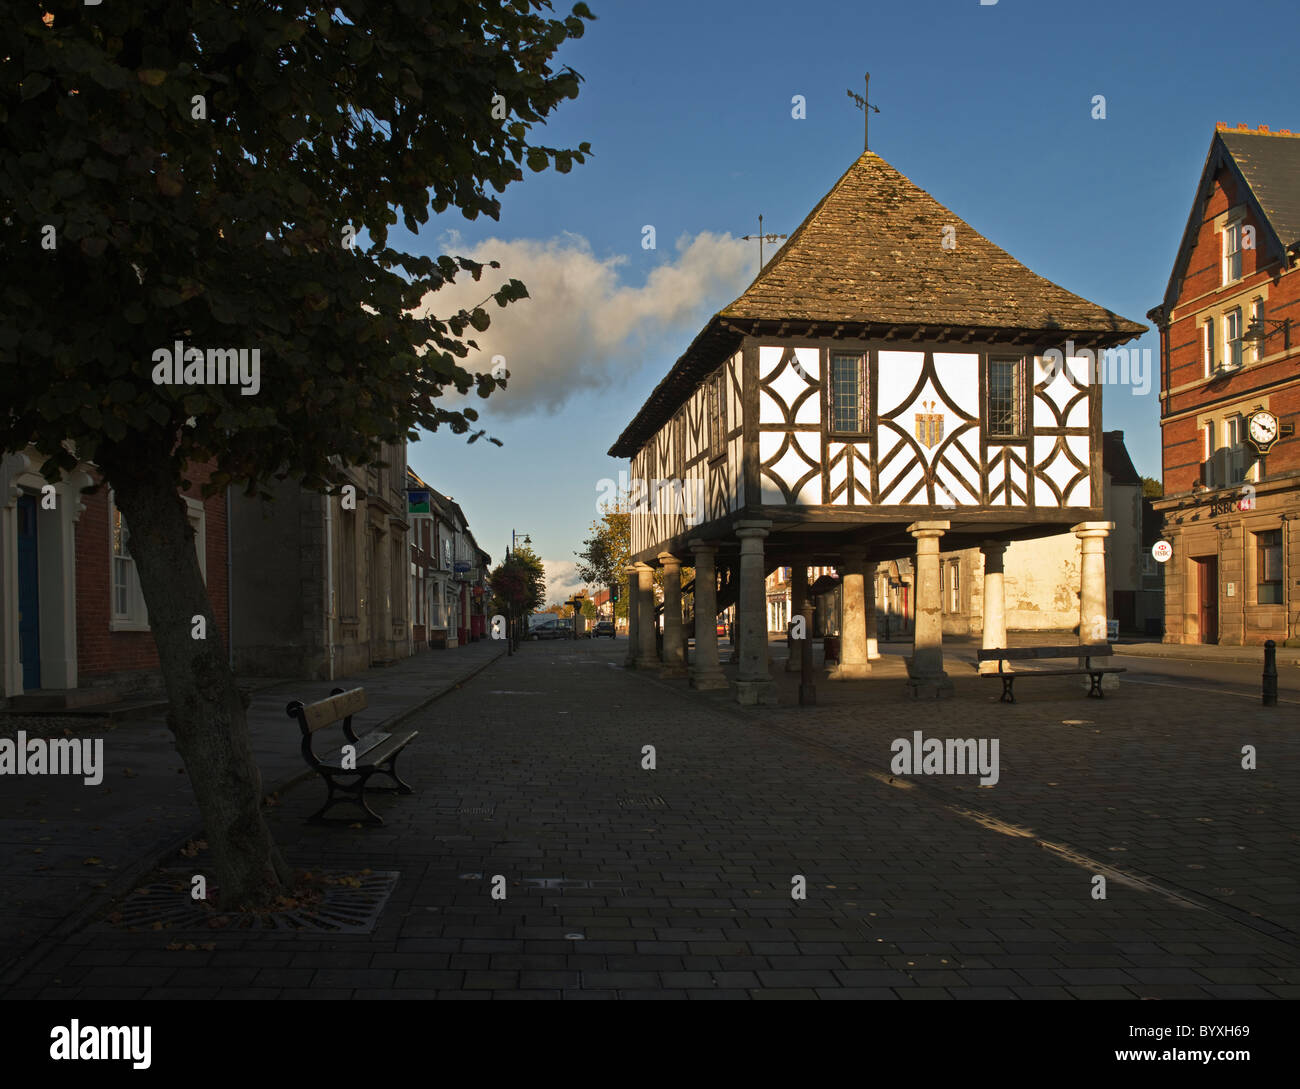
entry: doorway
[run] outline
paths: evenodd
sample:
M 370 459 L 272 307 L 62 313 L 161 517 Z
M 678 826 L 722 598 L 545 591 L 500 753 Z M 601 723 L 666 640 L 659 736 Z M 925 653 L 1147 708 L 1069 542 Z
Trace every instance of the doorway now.
M 1216 556 L 1194 558 L 1197 568 L 1199 638 L 1201 644 L 1217 644 L 1219 640 L 1218 623 L 1218 598 L 1219 594 L 1218 563 Z

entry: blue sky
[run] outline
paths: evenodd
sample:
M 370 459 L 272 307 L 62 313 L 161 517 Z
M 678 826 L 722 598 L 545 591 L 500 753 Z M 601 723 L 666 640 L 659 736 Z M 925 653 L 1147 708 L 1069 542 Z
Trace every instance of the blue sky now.
M 529 286 L 533 300 L 512 305 L 480 340 L 486 355 L 506 354 L 511 388 L 476 404 L 498 447 L 439 431 L 408 450 L 414 470 L 463 506 L 481 546 L 499 561 L 513 529 L 529 533 L 551 576 L 553 601 L 573 588 L 570 565 L 595 515 L 599 482 L 628 467 L 605 452 L 710 315 L 734 299 L 757 273 L 757 246 L 736 241 L 765 215 L 765 230 L 790 233 L 862 150 L 862 115 L 845 94 L 871 72 L 871 147 L 919 186 L 1040 275 L 1138 322 L 1161 300 L 1216 121 L 1300 130 L 1292 45 L 1300 22 L 1294 0 L 1256 0 L 1241 10 L 1197 0 L 1176 3 L 940 0 L 776 3 L 772 0 L 658 0 L 654 3 L 592 0 L 597 21 L 560 55 L 585 78 L 582 88 L 533 139 L 557 147 L 591 141 L 594 156 L 569 174 L 530 174 L 503 194 L 500 221 L 438 216 L 413 239 L 396 230 L 392 241 L 418 252 L 495 256 Z M 1122 430 L 1139 473 L 1160 475 L 1158 406 L 1154 383 L 1146 397 L 1116 386 L 1105 389 L 1105 428 Z M 476 302 L 497 286 L 484 283 L 462 296 L 441 292 L 431 298 L 435 311 L 454 301 Z M 807 119 L 791 118 L 792 96 L 805 95 Z M 1106 118 L 1093 119 L 1093 96 L 1105 95 Z M 1159 349 L 1154 330 L 1129 347 Z M 656 249 L 641 246 L 645 225 L 655 227 Z

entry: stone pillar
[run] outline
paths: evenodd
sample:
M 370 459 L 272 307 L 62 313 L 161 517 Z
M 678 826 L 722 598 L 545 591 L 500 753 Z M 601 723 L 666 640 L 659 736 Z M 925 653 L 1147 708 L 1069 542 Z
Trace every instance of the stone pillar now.
M 768 670 L 765 579 L 763 539 L 767 536 L 772 522 L 765 520 L 749 520 L 736 523 L 736 534 L 741 543 L 737 611 L 737 626 L 740 633 L 740 656 L 737 683 L 737 702 L 749 705 L 775 702 L 774 685 Z
M 665 551 L 657 556 L 664 571 L 664 605 L 663 676 L 684 676 L 686 672 L 685 637 L 683 629 L 680 570 L 682 561 L 672 554 Z
M 909 677 L 906 691 L 914 698 L 944 698 L 952 695 L 953 686 L 943 667 L 942 638 L 942 604 L 939 586 L 939 540 L 950 527 L 949 521 L 918 521 L 906 527 L 916 540 L 915 588 L 916 598 L 913 656 L 908 660 Z
M 1086 522 L 1073 526 L 1072 531 L 1081 541 L 1079 639 L 1080 644 L 1107 643 L 1107 599 L 1105 541 L 1115 522 Z M 1115 674 L 1108 674 L 1103 677 L 1103 688 L 1118 688 L 1119 677 Z M 1084 678 L 1085 689 L 1090 687 L 1090 679 Z
M 624 664 L 626 668 L 635 668 L 639 647 L 638 614 L 639 593 L 637 565 L 629 565 L 624 569 L 628 577 L 627 605 L 628 613 L 628 649 Z
M 982 543 L 980 547 L 984 562 L 982 593 L 983 607 L 983 624 L 982 649 L 1007 647 L 1004 581 L 1004 556 L 1007 543 L 989 540 Z M 979 664 L 979 673 L 998 673 L 1000 664 L 996 661 L 986 661 Z M 1012 671 L 1012 663 L 1004 663 L 1003 671 Z
M 841 549 L 843 560 L 841 575 L 841 628 L 840 661 L 829 675 L 829 679 L 836 680 L 860 679 L 870 676 L 866 601 L 867 593 L 864 585 L 865 547 L 849 544 Z
M 635 565 L 637 580 L 637 595 L 638 645 L 635 666 L 639 669 L 659 669 L 660 663 L 657 652 L 656 630 L 653 587 L 653 568 L 642 562 Z
M 876 593 L 878 584 L 877 565 L 869 563 L 863 568 L 864 602 L 864 620 L 866 632 L 868 662 L 881 658 L 878 646 L 878 632 L 876 616 Z
M 715 568 L 716 543 L 692 539 L 688 544 L 692 551 L 695 570 L 695 655 L 690 667 L 690 687 L 701 690 L 728 688 L 728 683 L 720 667 L 719 650 L 716 631 L 717 599 Z
M 807 566 L 797 563 L 791 566 L 790 599 L 790 623 L 804 616 L 805 636 L 803 640 L 788 639 L 789 653 L 786 668 L 787 672 L 797 673 L 801 671 L 802 656 L 811 645 L 812 631 L 804 615 L 808 600 Z

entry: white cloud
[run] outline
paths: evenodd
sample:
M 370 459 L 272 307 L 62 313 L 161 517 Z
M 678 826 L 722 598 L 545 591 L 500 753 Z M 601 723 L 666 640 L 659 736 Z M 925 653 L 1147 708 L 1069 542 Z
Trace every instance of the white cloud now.
M 581 589 L 584 585 L 578 576 L 575 561 L 553 561 L 543 559 L 543 566 L 546 579 L 546 604 L 560 603 L 572 597 L 575 592 Z
M 754 255 L 749 244 L 733 237 L 705 232 L 677 240 L 675 257 L 653 268 L 640 287 L 620 282 L 630 260 L 625 254 L 598 259 L 585 237 L 569 233 L 545 241 L 488 239 L 466 250 L 452 232 L 443 242 L 446 251 L 481 261 L 497 260 L 502 268 L 485 271 L 478 283 L 462 273 L 456 282 L 426 296 L 424 306 L 441 317 L 475 305 L 514 277 L 527 286 L 530 297 L 501 308 L 491 301 L 485 306 L 492 323 L 485 333 L 468 332 L 481 348 L 465 362 L 469 371 L 491 372 L 493 355 L 504 355 L 510 375 L 508 389 L 495 391 L 489 399 L 449 397 L 448 408 L 467 402 L 499 419 L 559 409 L 575 392 L 610 387 L 641 366 L 649 342 L 667 335 L 675 361 L 706 318 L 739 295 L 752 275 Z

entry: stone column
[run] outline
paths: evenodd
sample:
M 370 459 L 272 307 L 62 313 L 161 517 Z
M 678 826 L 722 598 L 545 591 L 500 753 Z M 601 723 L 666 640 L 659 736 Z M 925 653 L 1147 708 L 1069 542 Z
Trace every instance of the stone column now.
M 1004 581 L 1004 556 L 1007 543 L 989 540 L 982 543 L 980 547 L 984 562 L 982 593 L 983 607 L 983 624 L 982 649 L 1007 647 Z M 979 673 L 998 673 L 998 661 L 986 661 L 979 664 Z M 1003 671 L 1012 671 L 1012 663 L 1004 663 Z
M 665 551 L 657 556 L 664 571 L 664 607 L 663 676 L 684 676 L 686 672 L 685 637 L 683 629 L 680 570 L 682 561 L 672 554 Z
M 639 647 L 638 614 L 639 593 L 637 565 L 629 565 L 624 569 L 628 577 L 627 605 L 628 613 L 628 648 L 624 663 L 626 668 L 635 668 Z
M 774 683 L 769 675 L 766 624 L 766 601 L 763 539 L 767 536 L 772 522 L 765 520 L 747 520 L 736 523 L 736 534 L 741 543 L 739 575 L 737 618 L 740 635 L 740 655 L 737 682 L 737 702 L 749 705 L 775 702 Z
M 1106 643 L 1108 639 L 1107 622 L 1107 596 L 1105 554 L 1105 541 L 1115 522 L 1086 522 L 1073 526 L 1072 531 L 1081 541 L 1079 639 L 1080 644 Z M 1118 688 L 1118 674 L 1108 674 L 1103 677 L 1103 688 Z M 1090 688 L 1090 679 L 1084 678 L 1084 689 Z
M 840 663 L 829 673 L 829 679 L 836 680 L 860 679 L 871 676 L 869 658 L 865 578 L 864 570 L 866 550 L 863 546 L 849 545 L 841 548 L 843 561 L 841 573 L 841 628 Z
M 916 540 L 915 590 L 916 596 L 913 656 L 908 660 L 909 677 L 906 691 L 914 698 L 943 698 L 953 695 L 953 686 L 943 667 L 942 638 L 942 604 L 939 586 L 939 540 L 950 527 L 949 521 L 918 521 L 906 527 Z
M 871 662 L 880 658 L 878 646 L 878 632 L 876 614 L 876 594 L 878 583 L 878 570 L 876 564 L 868 563 L 863 570 L 864 600 L 864 619 L 867 642 L 867 659 Z
M 811 644 L 812 632 L 804 615 L 808 600 L 807 566 L 796 562 L 791 568 L 790 595 L 790 623 L 794 623 L 797 618 L 803 617 L 805 628 L 805 638 L 801 640 L 788 639 L 789 653 L 786 668 L 787 672 L 797 673 L 801 671 L 802 656 Z
M 638 645 L 635 666 L 639 669 L 658 669 L 660 665 L 656 644 L 656 631 L 653 586 L 653 568 L 643 562 L 635 565 L 637 580 L 637 593 Z
M 703 690 L 728 688 L 728 682 L 720 667 L 719 650 L 716 631 L 717 599 L 715 568 L 716 543 L 697 540 L 690 541 L 695 569 L 695 655 L 690 667 L 690 687 Z

